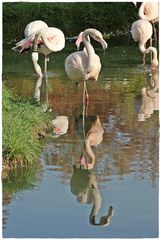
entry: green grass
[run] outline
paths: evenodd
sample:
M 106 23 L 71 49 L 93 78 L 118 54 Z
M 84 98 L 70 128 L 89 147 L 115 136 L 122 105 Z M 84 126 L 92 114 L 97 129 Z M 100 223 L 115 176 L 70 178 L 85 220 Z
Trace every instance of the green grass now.
M 36 161 L 40 153 L 40 142 L 37 138 L 37 134 L 39 130 L 43 129 L 50 121 L 51 116 L 47 113 L 43 113 L 42 107 L 33 101 L 27 100 L 23 100 L 13 94 L 10 90 L 3 86 L 2 97 L 3 97 L 2 104 L 2 111 L 3 115 L 2 120 L 2 140 L 3 158 L 4 162 L 10 162 L 17 161 L 17 163 L 21 163 L 24 165 L 28 163 L 32 163 Z

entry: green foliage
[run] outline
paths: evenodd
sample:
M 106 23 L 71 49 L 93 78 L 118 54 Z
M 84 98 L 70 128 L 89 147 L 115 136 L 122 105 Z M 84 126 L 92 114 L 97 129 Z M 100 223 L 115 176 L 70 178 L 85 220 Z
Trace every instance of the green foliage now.
M 30 22 L 36 20 L 42 20 L 48 23 L 49 26 L 57 27 L 61 29 L 67 37 L 72 36 L 76 36 L 80 32 L 87 28 L 92 27 L 97 29 L 106 34 L 112 32 L 116 33 L 119 31 L 127 32 L 126 31 L 130 30 L 132 22 L 137 18 L 137 9 L 132 2 L 70 2 L 55 2 L 51 3 L 43 2 L 36 3 L 32 2 L 4 2 L 3 5 L 3 36 L 5 41 L 9 41 L 15 39 L 21 39 L 23 35 L 24 27 Z
M 26 163 L 31 163 L 36 160 L 40 152 L 40 142 L 36 139 L 35 128 L 39 127 L 44 126 L 44 124 L 49 122 L 49 116 L 43 112 L 42 107 L 37 105 L 29 103 L 31 101 L 22 101 L 20 98 L 13 96 L 12 92 L 3 85 L 3 99 L 2 103 L 3 109 L 3 117 L 2 122 L 3 130 L 3 134 L 2 138 L 3 142 L 3 159 L 8 160 L 21 160 Z

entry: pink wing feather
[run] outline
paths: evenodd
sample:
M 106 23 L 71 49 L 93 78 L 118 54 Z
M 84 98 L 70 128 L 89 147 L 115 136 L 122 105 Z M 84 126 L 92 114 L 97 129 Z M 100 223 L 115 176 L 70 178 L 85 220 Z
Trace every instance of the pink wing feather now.
M 35 35 L 36 33 L 35 32 L 28 37 L 24 39 L 23 39 L 17 43 L 16 42 L 16 46 L 12 48 L 12 50 L 19 51 L 21 54 L 22 51 L 31 47 L 34 40 Z

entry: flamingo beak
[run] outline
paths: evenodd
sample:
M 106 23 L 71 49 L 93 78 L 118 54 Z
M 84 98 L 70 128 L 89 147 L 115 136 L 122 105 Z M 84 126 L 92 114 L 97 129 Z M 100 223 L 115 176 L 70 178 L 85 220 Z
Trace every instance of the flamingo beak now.
M 81 32 L 78 37 L 75 43 L 76 47 L 77 45 L 77 50 L 79 50 L 80 45 L 83 40 L 82 38 L 83 32 Z
M 100 42 L 104 50 L 107 49 L 108 45 L 104 39 L 102 39 L 101 42 Z

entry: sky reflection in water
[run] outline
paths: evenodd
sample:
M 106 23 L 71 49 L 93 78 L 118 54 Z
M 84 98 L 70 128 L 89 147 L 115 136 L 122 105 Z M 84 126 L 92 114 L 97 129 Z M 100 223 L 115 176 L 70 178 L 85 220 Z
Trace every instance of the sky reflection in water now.
M 50 135 L 44 140 L 44 147 L 40 159 L 41 166 L 32 171 L 25 169 L 11 174 L 3 182 L 3 202 L 4 206 L 3 217 L 4 224 L 3 237 L 35 237 L 54 238 L 59 237 L 96 238 L 127 237 L 158 237 L 158 158 L 159 152 L 158 140 L 159 136 L 158 99 L 158 72 L 149 72 L 148 65 L 142 66 L 139 61 L 139 56 L 135 48 L 124 47 L 110 49 L 104 56 L 102 52 L 98 52 L 102 60 L 102 69 L 97 83 L 88 82 L 88 91 L 90 98 L 88 110 L 88 116 L 94 117 L 98 116 L 104 130 L 103 139 L 98 146 L 92 148 L 96 159 L 96 164 L 91 171 L 79 169 L 80 159 L 84 150 L 83 132 L 81 116 L 82 112 L 82 83 L 78 88 L 72 81 L 68 80 L 64 70 L 63 62 L 68 52 L 51 55 L 49 66 L 48 83 L 48 93 L 43 83 L 37 96 L 41 98 L 41 102 L 48 105 L 59 116 L 67 116 L 69 120 L 67 133 L 56 138 Z M 34 73 L 29 55 L 21 56 L 15 55 L 9 50 L 5 53 L 3 72 L 6 85 L 14 89 L 20 95 L 24 97 L 33 96 L 36 82 Z M 86 134 L 89 130 L 93 122 L 86 118 Z M 120 51 L 124 53 L 125 61 L 120 61 Z M 99 226 L 104 222 L 109 222 L 108 226 Z M 29 63 L 25 69 L 23 59 Z M 77 167 L 77 175 L 75 175 L 73 165 Z M 118 61 L 114 61 L 117 55 Z M 7 58 L 8 54 L 12 55 Z

